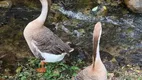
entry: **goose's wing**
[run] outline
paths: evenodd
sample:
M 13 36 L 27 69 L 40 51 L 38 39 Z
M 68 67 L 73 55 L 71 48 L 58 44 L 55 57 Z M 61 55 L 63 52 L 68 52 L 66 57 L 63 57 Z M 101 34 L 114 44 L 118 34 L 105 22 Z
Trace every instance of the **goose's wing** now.
M 68 53 L 72 48 L 70 48 L 70 46 L 65 43 L 56 35 L 51 31 L 49 29 L 45 28 L 45 29 L 38 33 L 37 35 L 33 36 L 33 39 L 32 37 L 34 45 L 42 52 L 46 53 L 59 54 L 60 54 L 64 52 Z

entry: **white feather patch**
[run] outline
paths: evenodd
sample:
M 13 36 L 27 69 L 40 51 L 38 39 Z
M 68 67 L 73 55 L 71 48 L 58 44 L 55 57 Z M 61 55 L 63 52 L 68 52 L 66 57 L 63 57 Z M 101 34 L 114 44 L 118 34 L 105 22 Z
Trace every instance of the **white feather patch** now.
M 62 60 L 66 54 L 67 53 L 62 53 L 61 55 L 57 55 L 50 53 L 41 53 L 41 55 L 44 59 L 45 58 L 44 62 L 57 62 Z
M 32 43 L 32 45 L 41 55 L 45 60 L 42 61 L 47 62 L 57 62 L 62 60 L 67 53 L 63 53 L 59 55 L 51 54 L 53 53 L 48 53 L 40 51 L 36 45 L 35 46 L 36 41 L 32 40 L 31 45 Z

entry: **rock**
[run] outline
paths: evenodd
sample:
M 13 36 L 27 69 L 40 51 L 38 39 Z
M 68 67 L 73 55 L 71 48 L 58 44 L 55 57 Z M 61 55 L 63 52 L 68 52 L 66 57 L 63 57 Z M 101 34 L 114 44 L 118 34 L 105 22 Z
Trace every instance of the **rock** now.
M 126 54 L 127 60 L 127 61 L 129 64 L 142 66 L 142 57 L 141 59 L 142 56 L 141 51 L 142 53 L 142 49 L 139 49 L 135 51 L 130 52 L 132 53 L 127 55 Z
M 124 0 L 125 3 L 129 9 L 136 13 L 142 13 L 142 1 L 140 0 Z
M 2 51 L 1 49 L 0 54 L 0 73 L 9 74 L 15 74 L 15 70 L 17 66 L 16 60 L 17 62 L 17 56 L 16 58 L 15 54 L 8 50 L 9 51 L 4 50 L 6 51 Z M 1 80 L 1 79 L 0 78 L 0 80 Z
M 71 10 L 75 11 L 82 10 L 80 9 L 86 10 L 86 9 L 83 8 L 87 8 L 88 11 L 90 8 L 91 10 L 92 5 L 94 8 L 94 5 L 97 5 L 94 3 L 98 3 L 94 0 L 73 0 L 75 1 L 69 0 L 59 0 L 58 3 L 60 2 L 65 9 L 67 10 Z
M 3 1 L 0 1 L 0 7 L 5 8 L 9 8 L 13 5 L 12 4 L 11 0 L 7 0 Z

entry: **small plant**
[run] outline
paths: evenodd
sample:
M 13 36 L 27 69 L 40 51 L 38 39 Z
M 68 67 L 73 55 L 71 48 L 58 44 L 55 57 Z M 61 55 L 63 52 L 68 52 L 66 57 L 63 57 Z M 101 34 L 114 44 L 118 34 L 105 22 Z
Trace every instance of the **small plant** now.
M 40 67 L 39 62 L 40 64 L 40 60 L 33 58 L 28 59 L 28 62 L 25 64 L 24 65 L 20 64 L 16 71 L 17 73 L 16 75 L 11 77 L 7 76 L 3 76 L 4 79 L 8 79 L 9 80 L 9 79 L 20 80 L 69 80 L 73 77 L 72 76 L 76 75 L 76 74 L 79 69 L 76 65 L 71 65 L 73 66 L 68 65 L 63 62 L 51 63 L 47 63 L 45 66 L 47 70 L 46 73 L 40 73 L 36 72 L 36 68 Z
M 7 80 L 71 80 L 71 78 L 77 74 L 79 71 L 81 67 L 81 69 L 86 66 L 84 62 L 85 61 L 80 60 L 80 59 L 76 61 L 74 60 L 72 60 L 71 64 L 68 64 L 62 61 L 61 62 L 53 63 L 47 63 L 45 66 L 47 70 L 45 73 L 40 73 L 36 72 L 36 69 L 40 67 L 40 60 L 39 60 L 35 58 L 30 58 L 25 60 L 28 61 L 23 63 L 18 63 L 18 66 L 16 70 L 17 74 L 16 74 L 12 76 L 8 76 L 1 74 L 0 73 L 0 80 L 1 80 L 1 78 Z M 141 70 L 138 69 L 134 67 L 135 68 L 129 68 L 125 67 L 127 68 L 121 68 L 117 70 L 110 74 L 113 74 L 112 79 L 115 78 L 113 79 L 122 80 L 142 80 L 142 74 Z

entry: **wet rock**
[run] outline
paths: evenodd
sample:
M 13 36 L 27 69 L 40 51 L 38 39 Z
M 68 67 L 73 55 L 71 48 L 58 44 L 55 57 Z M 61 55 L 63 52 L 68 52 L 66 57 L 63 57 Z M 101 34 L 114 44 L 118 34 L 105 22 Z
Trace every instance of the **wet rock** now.
M 127 57 L 127 62 L 133 65 L 137 65 L 141 67 L 142 65 L 142 53 L 141 55 L 142 49 L 137 49 L 139 50 L 133 51 L 130 53 L 132 54 L 128 54 Z
M 142 1 L 140 0 L 124 0 L 125 2 L 125 3 L 129 9 L 136 13 L 142 13 Z
M 129 63 L 126 63 L 126 59 L 125 58 L 121 56 L 122 57 L 119 56 L 115 57 L 115 58 L 119 66 L 125 66 L 127 64 Z
M 15 53 L 16 56 L 20 57 L 24 57 L 29 54 L 30 55 L 28 47 L 26 44 L 25 40 L 22 33 L 23 33 L 24 28 L 28 22 L 32 19 L 32 16 L 31 16 L 27 14 L 31 14 L 35 16 L 39 13 L 40 13 L 39 11 L 31 12 L 34 10 L 30 9 L 30 10 L 26 8 L 23 6 L 20 7 L 16 6 L 18 7 L 13 7 L 7 11 L 4 15 L 0 15 L 0 30 L 1 28 L 0 33 L 0 50 L 3 51 L 7 51 L 4 49 L 6 49 L 14 53 Z M 1 10 L 0 13 L 4 11 L 5 10 Z
M 108 8 L 109 12 L 112 10 L 112 13 L 109 13 L 110 14 L 103 16 L 105 17 L 99 17 L 98 19 L 98 16 L 82 14 L 83 12 L 80 11 L 76 12 L 72 10 L 67 10 L 63 8 L 60 7 L 58 10 L 63 14 L 71 19 L 67 20 L 66 20 L 61 23 L 65 27 L 71 32 L 69 33 L 74 33 L 78 34 L 79 32 L 75 30 L 83 29 L 85 33 L 82 35 L 76 35 L 72 34 L 71 36 L 74 36 L 74 38 L 70 38 L 71 42 L 75 42 L 73 43 L 81 47 L 82 47 L 90 56 L 92 52 L 92 33 L 94 25 L 97 21 L 101 21 L 102 23 L 102 28 L 103 28 L 101 40 L 100 45 L 101 48 L 100 49 L 106 53 L 104 54 L 110 54 L 109 57 L 109 58 L 105 56 L 102 56 L 103 61 L 107 60 L 111 61 L 113 55 L 113 58 L 114 56 L 116 60 L 116 64 L 114 64 L 115 67 L 117 63 L 118 66 L 125 66 L 125 65 L 130 63 L 131 62 L 127 62 L 131 59 L 126 57 L 128 55 L 126 54 L 131 54 L 131 51 L 135 50 L 135 52 L 138 52 L 137 49 L 141 49 L 142 45 L 141 38 L 142 31 L 141 25 L 142 27 L 141 19 L 142 21 L 142 15 L 126 14 L 125 15 L 121 14 L 113 13 L 116 12 L 120 12 L 124 9 L 120 8 L 119 8 L 116 10 L 112 9 L 112 8 L 109 10 L 110 7 L 106 7 Z M 108 64 L 109 66 L 109 64 L 113 66 L 113 64 L 109 63 Z M 115 69 L 113 69 L 109 71 L 113 71 Z M 98 15 L 101 16 L 102 14 Z M 140 62 L 139 60 L 136 61 Z M 92 58 L 90 57 L 89 57 L 90 59 Z M 62 35 L 64 35 L 63 33 Z M 102 52 L 101 54 L 103 54 Z M 78 36 L 80 37 L 77 37 Z

